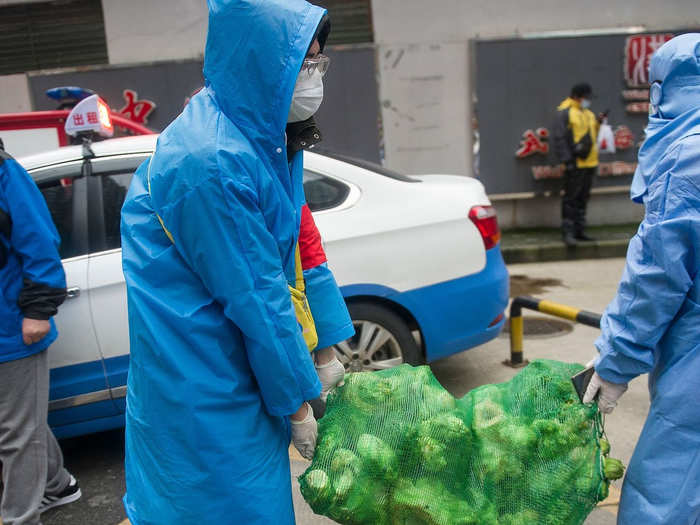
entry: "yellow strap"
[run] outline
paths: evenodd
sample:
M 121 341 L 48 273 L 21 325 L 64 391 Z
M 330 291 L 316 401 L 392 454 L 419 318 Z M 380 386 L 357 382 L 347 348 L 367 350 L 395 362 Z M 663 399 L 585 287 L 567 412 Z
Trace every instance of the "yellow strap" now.
M 154 208 L 154 212 L 157 218 L 160 223 L 162 228 L 169 239 L 174 245 L 174 239 L 172 235 L 166 227 L 161 217 L 155 211 L 155 205 Z M 150 176 L 152 156 L 149 160 L 149 164 L 147 172 L 147 184 L 149 196 L 151 196 L 151 183 Z
M 305 292 L 305 283 L 303 273 L 303 269 L 301 259 L 299 243 L 298 240 L 295 247 L 295 265 L 296 289 L 303 293 Z

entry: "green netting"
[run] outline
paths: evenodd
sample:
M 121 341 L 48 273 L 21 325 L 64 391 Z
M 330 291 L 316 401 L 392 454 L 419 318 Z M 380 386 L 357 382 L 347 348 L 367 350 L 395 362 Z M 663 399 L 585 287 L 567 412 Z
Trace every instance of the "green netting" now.
M 302 494 L 313 510 L 343 524 L 368 525 L 557 525 L 580 524 L 607 492 L 607 482 L 603 479 L 599 417 L 596 407 L 581 405 L 569 377 L 583 369 L 581 365 L 542 360 L 533 362 L 509 382 L 478 387 L 457 401 L 439 384 L 428 367 L 401 366 L 387 371 L 346 375 L 345 384 L 330 395 L 325 416 L 319 422 L 319 440 L 314 461 L 300 479 Z

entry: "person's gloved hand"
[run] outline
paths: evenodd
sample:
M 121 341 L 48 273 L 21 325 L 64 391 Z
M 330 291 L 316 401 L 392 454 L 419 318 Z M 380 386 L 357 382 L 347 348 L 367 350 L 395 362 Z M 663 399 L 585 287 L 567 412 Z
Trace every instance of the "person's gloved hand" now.
M 291 419 L 291 427 L 292 441 L 295 447 L 304 458 L 310 460 L 313 458 L 317 440 L 318 430 L 317 423 L 314 417 L 312 408 L 308 403 L 304 403 L 307 409 L 306 417 L 302 420 L 298 421 Z
M 342 386 L 345 373 L 345 369 L 342 363 L 334 356 L 330 362 L 322 365 L 315 365 L 318 376 L 322 386 L 320 399 L 325 403 L 330 391 L 337 386 Z
M 601 412 L 605 414 L 611 413 L 616 406 L 619 398 L 626 392 L 628 385 L 608 382 L 599 376 L 596 372 L 592 377 L 583 399 L 583 403 L 592 403 L 597 393 L 599 394 L 598 401 L 598 405 Z

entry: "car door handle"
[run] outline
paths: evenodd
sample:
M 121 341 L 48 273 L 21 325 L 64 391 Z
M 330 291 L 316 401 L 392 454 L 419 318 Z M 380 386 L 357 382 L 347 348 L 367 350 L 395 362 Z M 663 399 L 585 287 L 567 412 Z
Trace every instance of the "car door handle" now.
M 67 289 L 67 298 L 71 299 L 72 298 L 76 298 L 80 296 L 80 288 L 78 287 L 72 287 Z

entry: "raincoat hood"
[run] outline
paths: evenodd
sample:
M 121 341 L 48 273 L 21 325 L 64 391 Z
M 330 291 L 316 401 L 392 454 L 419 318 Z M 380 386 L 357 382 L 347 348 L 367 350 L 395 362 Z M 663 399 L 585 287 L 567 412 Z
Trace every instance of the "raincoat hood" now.
M 568 97 L 564 100 L 563 100 L 557 108 L 558 111 L 573 107 L 580 109 L 581 109 L 581 106 L 579 102 L 570 97 Z
M 650 115 L 648 125 L 645 131 L 645 140 L 639 152 L 638 163 L 631 187 L 631 198 L 636 202 L 642 202 L 645 195 L 655 176 L 664 175 L 655 168 L 676 141 L 692 133 L 700 133 L 700 33 L 689 33 L 677 37 L 664 44 L 651 58 L 649 79 L 652 83 L 650 91 L 650 104 L 657 110 Z
M 207 84 L 223 113 L 232 121 L 254 142 L 284 143 L 284 134 L 296 80 L 309 47 L 326 11 L 303 0 L 208 0 L 209 14 L 209 25 L 204 64 L 204 74 Z

